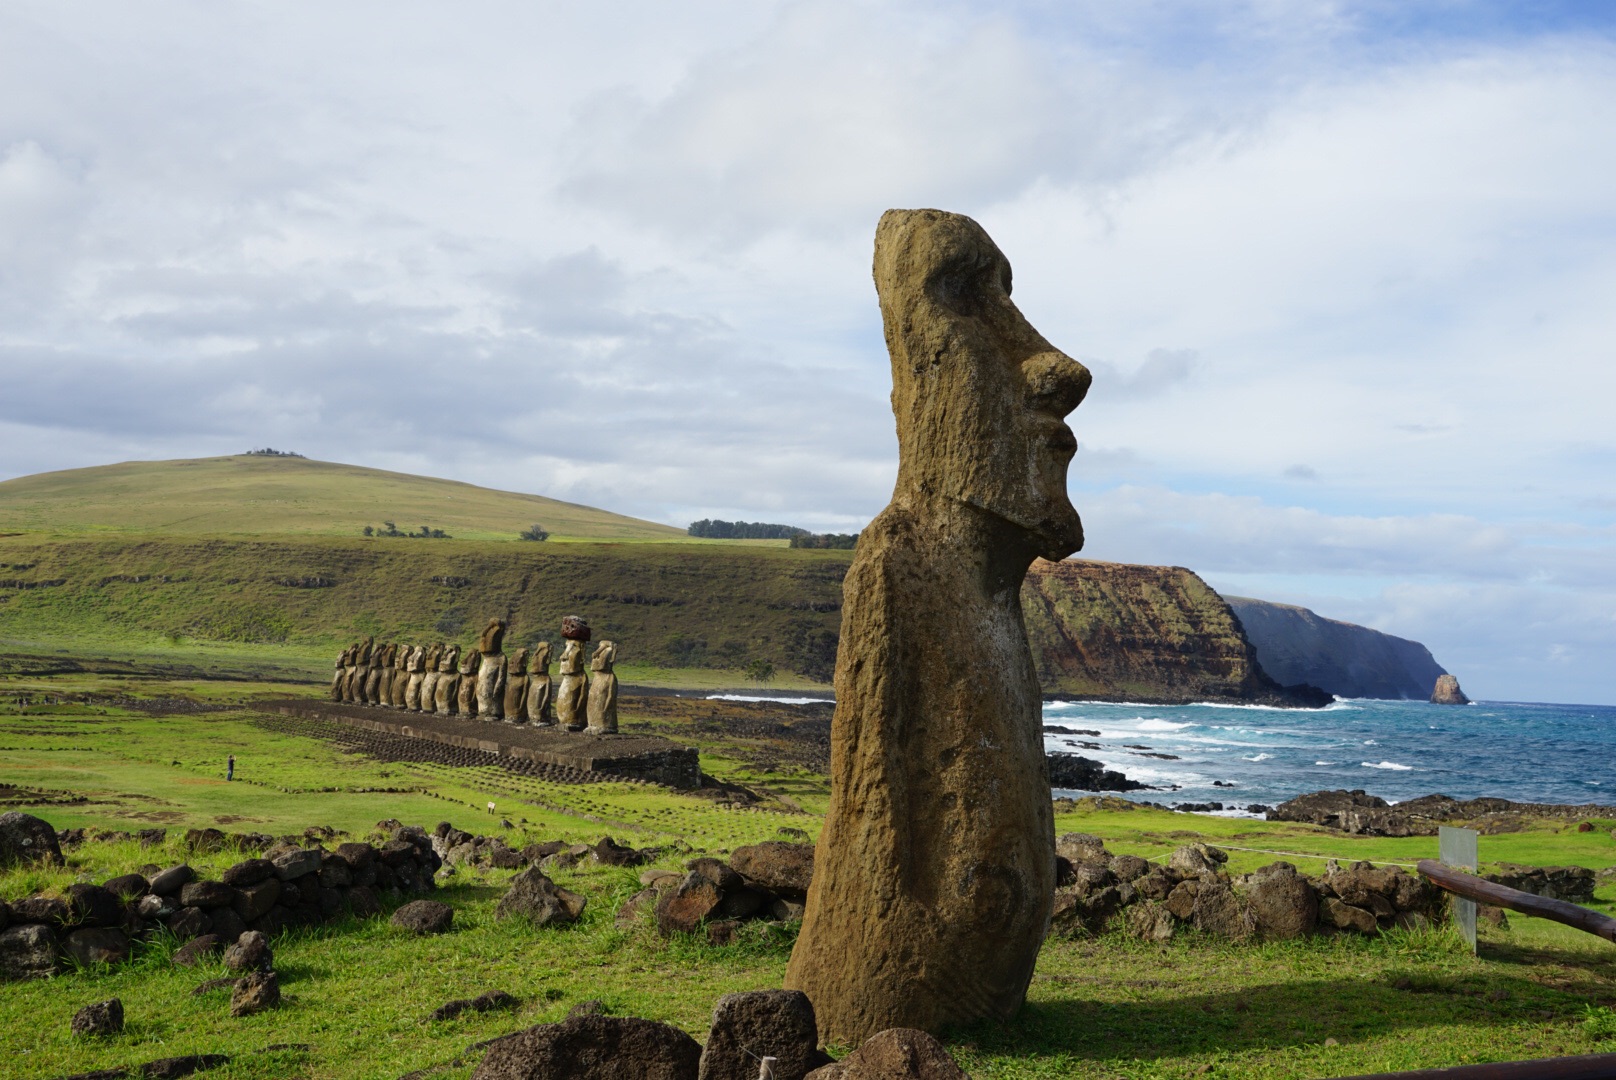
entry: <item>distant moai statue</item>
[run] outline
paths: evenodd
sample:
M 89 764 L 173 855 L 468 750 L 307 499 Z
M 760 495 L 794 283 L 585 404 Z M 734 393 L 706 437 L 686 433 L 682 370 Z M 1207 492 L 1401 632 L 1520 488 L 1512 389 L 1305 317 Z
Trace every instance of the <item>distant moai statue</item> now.
M 617 677 L 613 670 L 616 646 L 614 642 L 604 639 L 598 643 L 590 663 L 592 674 L 588 690 L 587 702 L 588 734 L 615 734 L 618 730 L 617 704 L 618 686 Z
M 364 698 L 368 704 L 378 704 L 383 700 L 380 696 L 383 667 L 383 660 L 387 646 L 383 645 L 375 648 L 372 652 L 366 672 Z
M 425 657 L 420 710 L 423 714 L 435 712 L 436 687 L 441 675 L 440 664 L 445 647 L 444 643 L 440 642 L 430 646 Z
M 505 720 L 514 723 L 521 723 L 526 720 L 525 697 L 528 687 L 527 665 L 529 650 L 525 647 L 518 647 L 511 655 L 506 666 L 506 682 L 503 699 L 503 709 Z
M 475 647 L 465 650 L 459 665 L 459 678 L 457 694 L 457 712 L 460 717 L 468 719 L 477 717 L 477 676 L 481 660 L 480 652 Z
M 451 644 L 445 650 L 439 662 L 439 673 L 434 692 L 435 711 L 438 716 L 449 716 L 454 712 L 458 697 L 459 679 L 458 666 L 460 649 L 458 645 Z
M 346 703 L 353 703 L 358 699 L 355 686 L 362 643 L 356 641 L 350 648 L 344 669 L 342 701 Z
M 587 678 L 584 673 L 585 658 L 583 645 L 590 640 L 591 631 L 586 621 L 580 617 L 568 615 L 563 619 L 562 632 L 564 643 L 558 666 L 560 677 L 555 696 L 555 712 L 558 724 L 569 731 L 582 731 L 587 722 Z
M 364 704 L 368 702 L 367 691 L 367 683 L 374 650 L 374 638 L 368 635 L 362 643 L 356 660 L 353 681 L 353 702 Z
M 507 660 L 502 650 L 503 639 L 506 628 L 504 620 L 491 619 L 480 636 L 478 648 L 481 657 L 478 675 L 478 711 L 480 718 L 486 721 L 497 720 L 503 718 L 503 697 Z
M 549 670 L 551 647 L 549 641 L 541 641 L 534 646 L 529 671 L 526 698 L 526 712 L 529 723 L 536 725 L 553 725 L 555 721 L 550 712 L 552 686 Z
M 392 682 L 394 675 L 394 657 L 395 645 L 391 643 L 379 647 L 375 658 L 378 675 L 376 689 L 372 696 L 372 703 L 388 708 L 391 703 Z
M 400 643 L 395 646 L 393 663 L 394 669 L 391 691 L 390 706 L 401 710 L 405 708 L 409 676 L 408 666 L 413 647 L 404 643 Z
M 407 669 L 409 673 L 406 691 L 405 708 L 412 712 L 419 712 L 421 707 L 421 691 L 424 679 L 426 652 L 425 647 L 417 645 L 411 651 Z
M 339 702 L 343 700 L 344 685 L 351 647 L 346 647 L 339 652 L 337 657 L 330 689 L 330 699 L 335 702 Z

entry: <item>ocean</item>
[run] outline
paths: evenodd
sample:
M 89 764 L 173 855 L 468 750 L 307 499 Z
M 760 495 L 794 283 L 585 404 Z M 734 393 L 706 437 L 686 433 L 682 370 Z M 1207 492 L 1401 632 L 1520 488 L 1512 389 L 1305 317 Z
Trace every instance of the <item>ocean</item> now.
M 1360 789 L 1394 802 L 1437 792 L 1457 798 L 1498 797 L 1523 802 L 1616 804 L 1616 707 L 1499 702 L 1443 707 L 1423 702 L 1346 699 L 1315 711 L 1221 704 L 1159 706 L 1071 701 L 1047 702 L 1043 710 L 1046 751 L 1078 754 L 1158 790 L 1121 792 L 1125 798 L 1168 804 L 1222 802 L 1229 814 L 1253 804 L 1275 805 L 1300 794 L 1327 789 Z M 785 695 L 712 695 L 743 700 L 803 702 L 815 699 Z M 1089 793 L 1058 789 L 1056 793 L 1076 796 Z
M 1346 699 L 1318 711 L 1217 704 L 1152 706 L 1074 701 L 1045 704 L 1045 749 L 1082 755 L 1159 790 L 1124 792 L 1125 797 L 1168 804 L 1218 802 L 1235 811 L 1253 803 L 1275 805 L 1297 795 L 1324 789 L 1361 789 L 1392 802 L 1437 792 L 1460 799 L 1487 796 L 1526 802 L 1616 804 L 1616 707 L 1498 702 L 1443 707 L 1422 702 Z

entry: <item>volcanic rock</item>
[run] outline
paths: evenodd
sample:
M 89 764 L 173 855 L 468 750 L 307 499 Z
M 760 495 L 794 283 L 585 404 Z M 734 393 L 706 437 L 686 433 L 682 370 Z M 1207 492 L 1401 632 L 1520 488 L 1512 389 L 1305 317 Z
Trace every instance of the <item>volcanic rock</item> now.
M 281 998 L 277 975 L 272 971 L 252 971 L 238 980 L 231 997 L 230 1012 L 233 1017 L 246 1016 L 278 1006 Z
M 441 902 L 426 900 L 417 900 L 403 905 L 395 911 L 390 921 L 392 925 L 419 935 L 442 933 L 450 928 L 454 913 L 453 908 Z
M 814 869 L 814 850 L 811 845 L 773 841 L 736 848 L 730 856 L 730 865 L 747 883 L 779 895 L 800 897 L 805 896 L 812 881 Z
M 75 1014 L 71 1022 L 71 1033 L 77 1037 L 97 1037 L 114 1035 L 124 1028 L 124 1009 L 120 999 L 113 998 L 86 1006 Z
M 616 1080 L 631 1076 L 638 1080 L 696 1080 L 702 1048 L 685 1033 L 671 1026 L 642 1019 L 593 1015 L 573 1018 L 560 1023 L 539 1025 L 495 1042 L 473 1074 L 473 1080 Z
M 1429 701 L 1434 704 L 1451 705 L 1465 705 L 1471 702 L 1463 693 L 1456 677 L 1450 674 L 1443 674 L 1437 678 Z
M 267 971 L 273 967 L 273 955 L 267 935 L 258 931 L 247 931 L 225 950 L 224 959 L 225 965 L 229 970 L 238 972 Z
M 36 924 L 13 925 L 0 933 L 0 979 L 22 979 L 49 976 L 55 972 L 58 964 L 55 938 L 47 927 Z
M 955 1063 L 941 1043 L 925 1032 L 907 1029 L 889 1029 L 872 1036 L 844 1060 L 811 1071 L 804 1080 L 969 1080 L 967 1074 Z
M 55 829 L 42 819 L 16 810 L 0 815 L 0 867 L 39 862 L 60 866 L 64 864 Z
M 535 866 L 519 873 L 511 879 L 508 890 L 496 907 L 495 918 L 525 917 L 537 926 L 572 923 L 580 917 L 586 906 L 586 898 L 558 886 Z
M 122 963 L 130 957 L 130 942 L 128 936 L 123 930 L 105 927 L 79 929 L 67 934 L 63 941 L 63 951 L 80 965 L 85 966 Z
M 774 1080 L 799 1080 L 820 1063 L 814 1010 L 806 996 L 796 991 L 770 990 L 724 995 L 715 1006 L 709 1036 L 700 1057 L 699 1080 L 757 1080 L 759 1057 L 775 1057 Z

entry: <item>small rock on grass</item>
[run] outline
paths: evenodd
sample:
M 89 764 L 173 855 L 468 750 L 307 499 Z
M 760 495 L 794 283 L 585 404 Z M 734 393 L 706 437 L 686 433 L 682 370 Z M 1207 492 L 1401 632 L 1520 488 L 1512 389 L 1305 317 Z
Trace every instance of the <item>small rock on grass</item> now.
M 450 1001 L 432 1012 L 428 1017 L 428 1021 L 438 1021 L 451 1019 L 466 1011 L 485 1012 L 514 1008 L 519 1004 L 518 998 L 502 991 L 492 990 L 472 999 L 461 999 Z
M 239 936 L 235 943 L 229 946 L 224 955 L 225 964 L 228 969 L 236 972 L 267 971 L 273 967 L 273 954 L 269 946 L 269 938 L 260 931 L 247 931 Z
M 421 935 L 440 933 L 447 931 L 452 923 L 454 911 L 448 904 L 429 900 L 416 900 L 402 906 L 395 911 L 390 921 L 393 926 Z
M 124 1010 L 120 999 L 115 998 L 89 1005 L 76 1013 L 71 1022 L 71 1031 L 74 1036 L 90 1037 L 97 1036 L 109 1036 L 122 1030 L 124 1025 Z
M 815 1069 L 804 1080 L 970 1080 L 953 1060 L 938 1040 L 923 1031 L 897 1028 L 883 1031 L 872 1036 L 844 1060 Z
M 264 972 L 254 971 L 239 979 L 232 994 L 230 1008 L 232 1016 L 243 1017 L 278 1006 L 280 1002 L 278 978 L 274 972 Z
M 644 1019 L 601 1016 L 583 1016 L 560 1023 L 539 1025 L 495 1041 L 473 1074 L 473 1080 L 614 1080 L 631 1075 L 638 1080 L 691 1080 L 697 1073 L 702 1048 L 689 1035 L 671 1026 Z
M 775 1057 L 775 1076 L 783 1080 L 800 1077 L 826 1063 L 818 1047 L 816 1019 L 810 1000 L 800 991 L 770 990 L 724 995 L 715 1007 L 709 1036 L 700 1059 L 699 1080 L 755 1080 L 759 1072 L 758 1057 Z

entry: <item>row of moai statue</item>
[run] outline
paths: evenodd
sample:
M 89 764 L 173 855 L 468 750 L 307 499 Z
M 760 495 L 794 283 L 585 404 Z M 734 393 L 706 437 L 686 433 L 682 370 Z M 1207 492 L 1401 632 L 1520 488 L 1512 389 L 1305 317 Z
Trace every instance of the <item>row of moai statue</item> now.
M 610 734 L 618 732 L 615 642 L 602 639 L 588 659 L 589 675 L 585 673 L 586 645 L 592 637 L 589 625 L 577 615 L 562 619 L 563 646 L 558 662 L 558 680 L 550 676 L 551 644 L 541 641 L 531 649 L 521 647 L 508 656 L 502 651 L 506 624 L 497 618 L 489 621 L 475 648 L 462 652 L 459 645 L 375 644 L 373 636 L 342 651 L 337 660 L 330 694 L 332 701 L 380 706 L 414 712 L 534 725 L 592 734 Z

